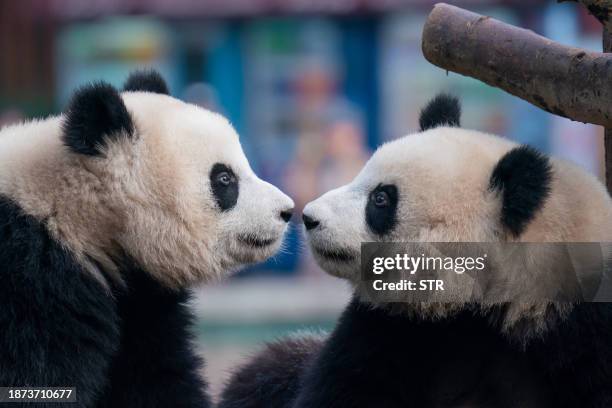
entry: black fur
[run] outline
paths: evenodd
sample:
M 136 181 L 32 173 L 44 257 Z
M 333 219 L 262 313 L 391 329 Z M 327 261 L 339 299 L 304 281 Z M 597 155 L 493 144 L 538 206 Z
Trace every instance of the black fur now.
M 231 168 L 221 163 L 215 163 L 212 168 L 209 176 L 212 193 L 219 208 L 223 211 L 227 211 L 231 209 L 236 205 L 239 193 L 239 185 L 238 180 Z
M 119 316 L 111 296 L 79 266 L 71 254 L 49 236 L 44 226 L 31 216 L 23 214 L 17 206 L 4 197 L 0 198 L 0 386 L 76 386 L 79 408 L 92 406 L 97 397 L 107 385 L 109 364 L 119 345 Z M 34 404 L 38 407 L 53 407 L 57 404 Z M 9 404 L 13 407 L 30 406 L 25 404 Z
M 426 105 L 421 111 L 419 119 L 420 130 L 423 131 L 441 126 L 460 127 L 461 109 L 459 101 L 456 97 L 445 94 L 439 94 Z
M 151 69 L 149 70 L 139 70 L 131 73 L 125 82 L 123 88 L 124 91 L 138 91 L 155 93 L 169 95 L 170 93 L 167 85 L 164 79 L 157 71 Z
M 487 314 L 475 306 L 447 319 L 431 321 L 397 315 L 353 301 L 346 310 L 334 332 L 315 361 L 303 376 L 303 387 L 295 407 L 431 407 L 450 406 L 495 407 L 571 407 L 600 408 L 612 406 L 612 394 L 612 305 L 601 303 L 579 304 L 566 320 L 554 327 L 542 337 L 524 345 L 510 340 L 490 323 Z
M 6 198 L 0 197 L 0 346 L 0 386 L 76 386 L 78 402 L 74 407 L 133 407 L 140 408 L 191 407 L 206 408 L 211 405 L 205 391 L 206 386 L 199 374 L 201 361 L 193 351 L 190 332 L 191 316 L 185 304 L 188 297 L 186 292 L 172 292 L 165 289 L 134 264 L 124 263 L 122 274 L 127 280 L 127 289 L 115 287 L 112 295 L 80 267 L 69 252 L 50 237 L 44 225 L 32 217 L 21 212 L 18 206 Z M 57 404 L 35 404 L 41 407 L 53 407 Z M 10 404 L 18 408 L 23 404 Z
M 115 88 L 104 82 L 96 82 L 78 89 L 73 95 L 64 118 L 63 127 L 63 141 L 73 152 L 92 156 L 99 155 L 107 139 L 134 135 L 134 125 L 131 117 L 121 97 Z
M 495 167 L 490 179 L 490 189 L 502 192 L 502 206 L 501 223 L 515 236 L 519 236 L 538 211 L 543 205 L 550 192 L 550 186 L 552 179 L 552 170 L 548 158 L 529 146 L 524 145 L 513 149 L 503 156 Z
M 193 322 L 193 317 L 186 304 L 190 294 L 184 290 L 176 292 L 166 289 L 135 264 L 125 270 L 125 274 L 128 290 L 117 295 L 122 342 L 119 351 L 113 358 L 110 373 L 110 381 L 99 405 L 100 408 L 128 407 L 143 408 L 151 407 L 206 408 L 211 406 L 206 390 L 207 386 L 200 374 L 203 367 L 203 360 L 193 351 L 191 327 Z
M 323 336 L 313 335 L 305 335 L 301 337 L 292 337 L 267 344 L 262 352 L 246 365 L 238 369 L 229 381 L 220 398 L 218 408 L 281 408 L 290 406 L 298 393 L 300 376 L 304 367 L 320 350 L 324 340 Z
M 543 336 L 527 343 L 517 342 L 503 334 L 492 322 L 490 314 L 474 304 L 451 318 L 431 321 L 388 312 L 353 300 L 343 314 L 337 326 L 316 357 L 296 363 L 289 373 L 291 377 L 301 370 L 299 395 L 296 400 L 283 406 L 295 408 L 417 407 L 421 408 L 470 406 L 476 408 L 553 408 L 602 408 L 612 406 L 612 304 L 590 303 L 578 304 L 566 319 L 557 321 Z M 269 372 L 263 376 L 279 376 L 286 364 L 279 359 L 274 367 L 262 364 L 259 373 Z M 257 388 L 266 383 L 254 380 L 244 385 L 252 388 L 253 401 L 258 401 L 262 392 Z M 275 396 L 274 401 L 292 401 L 295 392 L 289 388 L 285 397 Z M 234 401 L 244 400 L 250 392 L 243 388 Z M 266 404 L 254 404 L 249 407 L 266 407 Z M 225 408 L 239 407 L 225 402 Z M 255 375 L 257 370 L 250 366 L 250 374 Z
M 398 190 L 395 185 L 378 185 L 369 195 L 365 211 L 366 223 L 371 230 L 376 234 L 381 236 L 390 233 L 397 223 L 397 218 Z M 377 205 L 376 199 L 379 194 L 383 194 L 386 198 L 385 205 Z

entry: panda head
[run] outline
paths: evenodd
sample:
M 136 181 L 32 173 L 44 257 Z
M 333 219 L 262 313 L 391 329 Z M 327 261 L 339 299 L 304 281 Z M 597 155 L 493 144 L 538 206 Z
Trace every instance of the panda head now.
M 154 72 L 136 72 L 130 76 L 121 92 L 108 84 L 100 82 L 85 86 L 75 92 L 65 113 L 58 118 L 57 137 L 41 140 L 22 162 L 22 172 L 12 194 L 27 210 L 45 220 L 48 229 L 93 270 L 102 269 L 107 273 L 118 273 L 118 261 L 127 256 L 168 287 L 176 288 L 212 279 L 240 266 L 264 260 L 279 250 L 294 205 L 291 199 L 276 188 L 256 176 L 243 153 L 237 133 L 228 121 L 220 115 L 170 97 L 164 79 Z
M 612 241 L 612 203 L 604 188 L 596 179 L 569 163 L 553 160 L 526 146 L 520 146 L 498 137 L 460 128 L 460 108 L 457 99 L 440 94 L 422 110 L 420 119 L 421 131 L 384 144 L 377 150 L 352 182 L 329 192 L 304 206 L 303 217 L 308 240 L 316 261 L 328 273 L 348 280 L 360 287 L 360 243 L 365 242 L 559 242 Z
M 303 213 L 308 238 L 316 258 L 323 268 L 330 273 L 342 277 L 349 277 L 359 268 L 360 242 L 392 241 L 399 242 L 482 242 L 522 239 L 526 229 L 541 212 L 550 194 L 553 180 L 552 166 L 546 157 L 527 147 L 517 147 L 510 142 L 494 136 L 459 128 L 460 108 L 457 99 L 440 94 L 422 111 L 420 119 L 421 131 L 384 144 L 378 149 L 351 183 L 329 192 L 305 206 Z

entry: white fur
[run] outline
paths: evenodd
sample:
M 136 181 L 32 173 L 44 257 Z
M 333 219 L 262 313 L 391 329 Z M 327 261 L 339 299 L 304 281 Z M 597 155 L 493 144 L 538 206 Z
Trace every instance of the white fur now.
M 270 256 L 280 247 L 286 224 L 280 217 L 279 212 L 293 208 L 293 201 L 276 188 L 258 178 L 251 169 L 239 143 L 238 135 L 226 119 L 219 115 L 164 95 L 138 92 L 128 92 L 121 94 L 136 127 L 136 137 L 116 137 L 105 146 L 103 156 L 93 157 L 73 153 L 60 141 L 62 116 L 10 127 L 0 131 L 0 193 L 12 199 L 27 213 L 44 222 L 53 236 L 66 245 L 87 268 L 102 281 L 101 274 L 87 259 L 91 257 L 120 279 L 114 260 L 122 253 L 127 253 L 140 263 L 151 274 L 171 288 L 217 278 L 246 263 L 261 261 Z M 210 189 L 209 172 L 214 163 L 222 163 L 232 168 L 239 181 L 239 198 L 235 207 L 223 213 L 218 209 Z M 266 248 L 254 248 L 238 242 L 235 237 L 241 232 L 276 241 Z

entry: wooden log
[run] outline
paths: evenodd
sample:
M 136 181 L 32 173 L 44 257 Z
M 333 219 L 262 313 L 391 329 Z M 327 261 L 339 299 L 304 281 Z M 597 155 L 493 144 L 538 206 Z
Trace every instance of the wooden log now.
M 444 69 L 470 76 L 506 91 L 552 113 L 578 121 L 592 123 L 612 128 L 612 54 L 588 51 L 559 44 L 527 30 L 515 27 L 490 18 L 449 5 L 441 3 L 435 6 L 424 25 L 422 46 L 425 59 Z

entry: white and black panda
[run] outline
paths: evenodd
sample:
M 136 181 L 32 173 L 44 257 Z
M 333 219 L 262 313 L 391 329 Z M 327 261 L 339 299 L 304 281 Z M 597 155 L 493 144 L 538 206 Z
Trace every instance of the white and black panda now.
M 352 182 L 332 191 L 305 206 L 303 217 L 309 243 L 318 264 L 329 273 L 352 282 L 355 294 L 328 339 L 305 336 L 268 344 L 263 352 L 233 375 L 222 395 L 220 408 L 279 407 L 309 408 L 358 407 L 612 407 L 612 305 L 608 303 L 557 303 L 537 298 L 538 284 L 520 286 L 515 293 L 517 301 L 493 303 L 381 303 L 365 295 L 360 272 L 360 243 L 366 241 L 459 242 L 612 242 L 612 201 L 603 186 L 592 176 L 568 162 L 550 159 L 532 149 L 495 136 L 459 128 L 460 106 L 456 98 L 440 95 L 421 112 L 421 132 L 382 145 Z M 533 282 L 557 279 L 554 269 L 534 270 Z M 548 253 L 531 254 L 543 263 L 556 261 Z
M 58 116 L 8 127 L 0 132 L 0 386 L 25 387 L 75 387 L 79 407 L 210 407 L 205 382 L 200 378 L 201 362 L 192 347 L 189 328 L 192 317 L 186 306 L 188 285 L 215 280 L 244 264 L 263 260 L 278 251 L 293 208 L 293 201 L 276 188 L 258 178 L 250 168 L 234 129 L 224 117 L 170 97 L 164 80 L 155 71 L 139 71 L 128 77 L 122 93 L 103 81 L 77 89 L 65 113 Z

